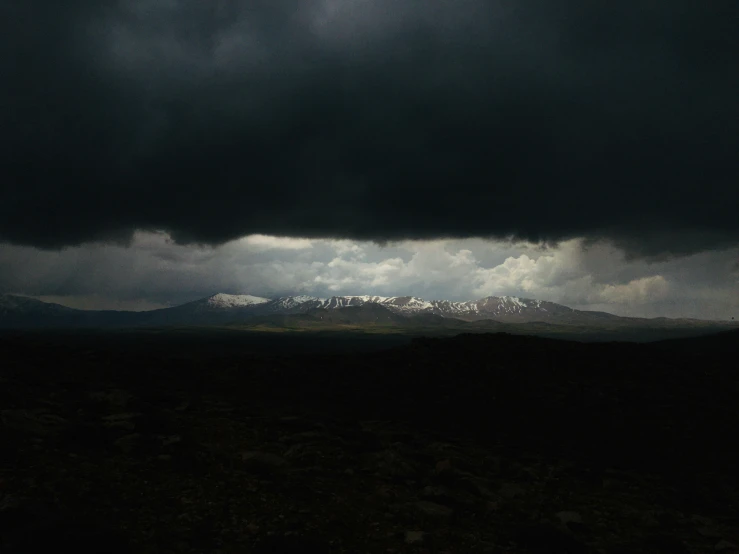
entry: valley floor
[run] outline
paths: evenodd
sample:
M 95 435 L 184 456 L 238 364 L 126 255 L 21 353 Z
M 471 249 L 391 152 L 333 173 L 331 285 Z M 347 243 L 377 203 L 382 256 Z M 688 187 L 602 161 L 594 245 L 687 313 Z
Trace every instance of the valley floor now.
M 0 336 L 0 552 L 268 553 L 504 553 L 695 553 L 736 551 L 739 544 L 739 456 L 735 444 L 739 376 L 726 361 L 739 353 L 737 334 L 656 344 L 587 344 L 505 335 L 480 335 L 418 340 L 375 352 L 268 353 L 213 334 L 202 342 L 149 334 L 123 338 L 35 333 Z

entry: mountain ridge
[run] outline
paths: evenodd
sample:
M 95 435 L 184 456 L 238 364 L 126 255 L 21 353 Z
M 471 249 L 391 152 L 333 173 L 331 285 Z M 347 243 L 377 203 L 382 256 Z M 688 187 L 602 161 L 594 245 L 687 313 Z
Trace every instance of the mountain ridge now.
M 686 319 L 624 317 L 604 312 L 577 310 L 557 303 L 511 296 L 489 296 L 470 301 L 428 300 L 413 296 L 388 297 L 364 295 L 338 296 L 323 298 L 304 295 L 286 296 L 271 299 L 252 295 L 216 294 L 177 306 L 142 312 L 99 310 L 80 310 L 31 298 L 6 294 L 0 296 L 0 328 L 85 328 L 238 326 L 255 329 L 259 328 L 304 330 L 381 328 L 419 333 L 436 332 L 485 332 L 505 330 L 527 334 L 567 333 L 581 335 L 617 332 L 616 338 L 622 337 L 625 329 L 670 329 L 686 331 L 706 332 L 710 327 L 714 332 L 735 327 L 729 323 Z

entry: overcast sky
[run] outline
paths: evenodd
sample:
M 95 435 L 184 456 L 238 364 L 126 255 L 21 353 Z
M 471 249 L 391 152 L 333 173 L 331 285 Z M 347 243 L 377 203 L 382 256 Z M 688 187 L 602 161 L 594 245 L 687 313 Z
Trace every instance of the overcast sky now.
M 491 294 L 517 294 L 621 313 L 726 317 L 736 313 L 739 234 L 739 75 L 737 68 L 739 3 L 734 0 L 626 0 L 598 2 L 575 0 L 97 0 L 0 0 L 0 290 L 38 295 L 88 307 L 118 306 L 142 308 L 177 302 L 215 291 L 260 294 L 381 293 L 464 299 Z

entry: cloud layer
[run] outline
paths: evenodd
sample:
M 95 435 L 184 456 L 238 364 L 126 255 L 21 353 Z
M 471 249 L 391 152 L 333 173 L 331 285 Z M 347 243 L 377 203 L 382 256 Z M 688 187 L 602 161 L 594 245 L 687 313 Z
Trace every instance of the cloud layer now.
M 221 243 L 250 234 L 378 240 L 453 237 L 515 237 L 536 241 L 608 237 L 634 255 L 683 254 L 738 244 L 739 74 L 736 70 L 738 4 L 732 0 L 623 0 L 619 2 L 470 0 L 343 0 L 216 0 L 0 1 L 0 154 L 0 240 L 51 248 L 97 240 L 128 241 L 135 229 L 166 230 L 179 242 Z
M 468 300 L 490 295 L 513 295 L 552 301 L 582 309 L 604 310 L 622 315 L 688 317 L 724 319 L 739 315 L 739 248 L 693 255 L 666 261 L 626 260 L 623 252 L 607 243 L 584 245 L 582 240 L 566 241 L 553 248 L 526 243 L 494 242 L 474 239 L 458 240 L 402 241 L 385 245 L 347 240 L 299 239 L 254 235 L 213 248 L 178 245 L 166 233 L 137 233 L 130 247 L 96 245 L 52 251 L 10 245 L 0 251 L 0 292 L 23 293 L 81 308 L 146 309 L 181 303 L 218 292 L 245 293 L 269 297 L 299 294 L 321 296 L 363 294 L 384 295 L 415 295 L 430 299 Z

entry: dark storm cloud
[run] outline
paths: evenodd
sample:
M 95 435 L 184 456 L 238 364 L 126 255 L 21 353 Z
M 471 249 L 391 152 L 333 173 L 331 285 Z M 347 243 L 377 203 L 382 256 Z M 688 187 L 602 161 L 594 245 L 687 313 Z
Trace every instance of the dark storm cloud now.
M 180 242 L 218 243 L 250 233 L 342 237 L 379 240 L 449 236 L 501 236 L 553 240 L 575 236 L 608 237 L 635 254 L 685 253 L 739 242 L 737 160 L 739 124 L 736 20 L 739 6 L 734 0 L 702 2 L 684 0 L 603 2 L 524 0 L 414 1 L 308 0 L 218 1 L 180 0 L 80 1 L 0 1 L 0 240 L 53 248 L 93 240 L 125 240 L 133 229 L 166 229 Z

